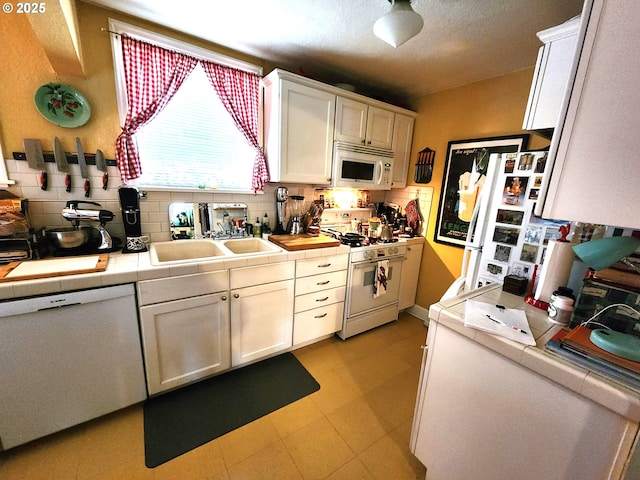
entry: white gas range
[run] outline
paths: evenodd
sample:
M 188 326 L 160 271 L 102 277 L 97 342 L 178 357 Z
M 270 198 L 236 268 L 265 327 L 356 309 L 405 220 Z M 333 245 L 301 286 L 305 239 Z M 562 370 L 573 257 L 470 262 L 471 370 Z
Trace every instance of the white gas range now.
M 403 264 L 406 259 L 407 247 L 405 239 L 395 239 L 391 242 L 384 243 L 366 244 L 366 240 L 355 232 L 351 232 L 351 222 L 322 226 L 323 233 L 335 236 L 345 244 L 350 245 L 349 264 L 347 283 L 347 290 L 342 329 L 338 332 L 338 336 L 344 339 L 384 324 L 397 320 L 401 278 Z

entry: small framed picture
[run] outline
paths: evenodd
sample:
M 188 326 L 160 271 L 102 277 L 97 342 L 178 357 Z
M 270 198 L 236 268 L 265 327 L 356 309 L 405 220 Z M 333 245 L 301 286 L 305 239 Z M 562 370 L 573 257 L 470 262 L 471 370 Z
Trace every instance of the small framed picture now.
M 538 200 L 539 193 L 539 189 L 532 188 L 529 193 L 528 199 L 536 201 Z
M 523 244 L 521 253 L 520 257 L 520 261 L 531 263 L 535 263 L 537 258 L 538 250 L 538 245 L 534 245 L 525 243 Z
M 499 245 L 499 243 L 496 247 L 494 255 L 494 260 L 507 263 L 509 260 L 511 253 L 511 251 L 512 247 L 504 245 Z
M 483 264 L 481 268 L 480 275 L 490 278 L 496 281 L 502 281 L 503 279 L 508 273 L 509 266 L 507 264 L 503 264 L 496 262 L 488 261 Z
M 499 243 L 504 243 L 510 245 L 517 245 L 520 233 L 520 229 L 515 228 L 501 227 L 496 227 L 494 231 L 493 237 L 493 241 Z
M 510 273 L 522 277 L 526 277 L 530 280 L 533 269 L 531 265 L 526 264 L 517 262 L 513 262 L 511 266 Z
M 526 229 L 524 235 L 524 242 L 531 244 L 539 244 L 541 240 L 542 236 L 542 227 L 529 225 Z
M 515 210 L 503 209 L 498 209 L 496 217 L 496 222 L 499 223 L 514 225 L 521 225 L 523 220 L 524 212 Z
M 533 187 L 536 188 L 540 188 L 542 184 L 542 176 L 537 176 L 535 177 L 534 178 Z
M 525 198 L 525 194 L 528 182 L 528 177 L 507 176 L 503 190 L 503 204 L 511 206 L 523 206 Z

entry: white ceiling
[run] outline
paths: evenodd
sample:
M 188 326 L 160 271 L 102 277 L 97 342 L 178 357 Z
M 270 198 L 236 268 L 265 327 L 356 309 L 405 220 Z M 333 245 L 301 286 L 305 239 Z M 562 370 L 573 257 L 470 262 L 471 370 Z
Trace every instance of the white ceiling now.
M 238 51 L 273 62 L 282 68 L 295 72 L 301 69 L 320 81 L 350 83 L 357 87 L 357 91 L 390 99 L 406 99 L 471 83 L 522 69 L 534 65 L 540 43 L 535 32 L 563 23 L 581 12 L 583 0 L 412 0 L 413 9 L 422 15 L 425 24 L 422 32 L 398 48 L 393 48 L 375 37 L 372 32 L 374 21 L 390 9 L 389 0 L 82 0 L 163 25 Z

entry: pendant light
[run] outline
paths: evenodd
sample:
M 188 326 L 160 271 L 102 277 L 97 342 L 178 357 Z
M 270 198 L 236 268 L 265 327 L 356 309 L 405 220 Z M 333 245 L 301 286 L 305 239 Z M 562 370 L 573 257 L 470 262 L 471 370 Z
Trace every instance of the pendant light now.
M 398 47 L 417 34 L 422 30 L 424 23 L 422 17 L 412 9 L 410 0 L 388 0 L 391 4 L 391 10 L 378 19 L 375 23 L 373 29 L 375 36 L 394 47 Z

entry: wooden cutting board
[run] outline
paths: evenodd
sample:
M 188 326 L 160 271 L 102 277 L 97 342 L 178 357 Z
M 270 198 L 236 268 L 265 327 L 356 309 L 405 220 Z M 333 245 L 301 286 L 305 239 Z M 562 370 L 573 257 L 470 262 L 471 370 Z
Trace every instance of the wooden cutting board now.
M 77 274 L 98 272 L 106 270 L 108 259 L 108 254 L 91 255 L 64 257 L 50 259 L 13 262 L 0 267 L 0 282 L 16 281 Z
M 282 248 L 288 251 L 295 251 L 299 250 L 323 248 L 339 246 L 340 242 L 334 238 L 326 235 L 321 234 L 317 236 L 313 236 L 306 234 L 292 235 L 288 235 L 269 235 L 268 240 Z

